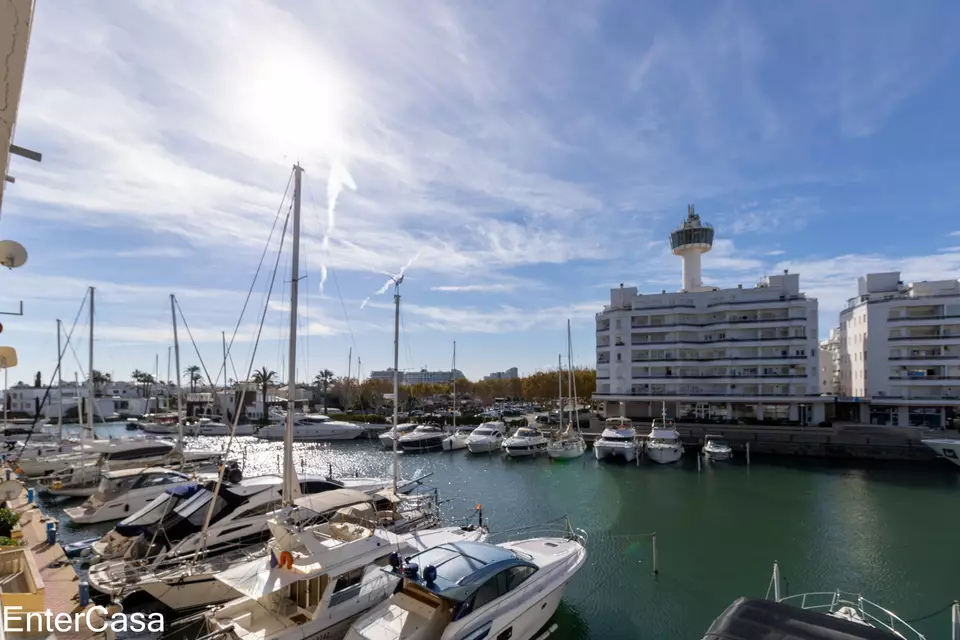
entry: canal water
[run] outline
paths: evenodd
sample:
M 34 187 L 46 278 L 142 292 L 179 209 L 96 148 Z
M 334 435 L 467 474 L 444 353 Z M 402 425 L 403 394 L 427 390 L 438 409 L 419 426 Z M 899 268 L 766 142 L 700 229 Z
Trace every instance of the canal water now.
M 556 462 L 548 459 L 513 460 L 497 455 L 471 455 L 463 451 L 401 456 L 401 474 L 404 479 L 432 473 L 424 484 L 439 489 L 445 516 L 462 521 L 480 504 L 492 532 L 540 524 L 566 516 L 589 535 L 587 563 L 570 584 L 556 619 L 556 640 L 642 638 L 657 640 L 698 639 L 722 610 L 739 596 L 766 596 L 775 559 L 779 561 L 788 593 L 840 590 L 859 593 L 910 621 L 929 638 L 949 637 L 949 604 L 960 596 L 960 472 L 944 461 L 928 464 L 848 463 L 754 456 L 750 467 L 742 460 L 698 466 L 692 451 L 677 465 L 599 463 L 590 454 L 573 461 Z M 391 473 L 391 457 L 374 440 L 337 443 L 296 444 L 294 457 L 306 472 L 385 477 Z M 245 476 L 277 472 L 282 444 L 238 437 L 232 457 L 245 460 Z M 82 539 L 101 532 L 105 527 L 78 529 L 64 522 L 61 531 L 63 539 Z M 223 448 L 226 438 L 199 438 L 189 444 L 204 448 Z M 654 576 L 650 533 L 656 533 L 658 574 Z

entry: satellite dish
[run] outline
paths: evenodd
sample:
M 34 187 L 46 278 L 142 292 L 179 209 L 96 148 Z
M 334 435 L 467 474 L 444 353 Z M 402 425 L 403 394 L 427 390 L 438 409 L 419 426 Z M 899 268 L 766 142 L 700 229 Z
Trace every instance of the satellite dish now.
M 7 481 L 0 482 L 0 501 L 8 502 L 16 499 L 20 495 L 22 488 L 18 482 L 14 480 L 9 480 Z
M 20 244 L 11 240 L 0 241 L 0 265 L 6 266 L 9 269 L 20 267 L 27 261 L 27 253 L 24 247 Z
M 4 369 L 14 367 L 17 365 L 17 354 L 15 349 L 11 347 L 0 347 L 0 369 Z

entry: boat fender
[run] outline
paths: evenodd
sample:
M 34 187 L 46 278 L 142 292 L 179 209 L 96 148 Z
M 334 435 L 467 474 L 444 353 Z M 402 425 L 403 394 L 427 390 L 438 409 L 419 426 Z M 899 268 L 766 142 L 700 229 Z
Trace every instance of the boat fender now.
M 242 471 L 238 467 L 234 467 L 229 470 L 228 474 L 228 478 L 230 482 L 234 484 L 238 484 L 242 481 L 243 477 Z
M 436 568 L 432 565 L 428 565 L 423 572 L 423 578 L 427 585 L 432 585 L 435 581 L 437 576 L 437 572 Z
M 282 568 L 292 569 L 293 565 L 293 559 L 292 555 L 289 551 L 285 551 L 280 554 L 279 561 L 279 566 Z
M 389 556 L 389 563 L 395 572 L 401 570 L 402 563 L 400 555 L 398 552 L 392 552 Z

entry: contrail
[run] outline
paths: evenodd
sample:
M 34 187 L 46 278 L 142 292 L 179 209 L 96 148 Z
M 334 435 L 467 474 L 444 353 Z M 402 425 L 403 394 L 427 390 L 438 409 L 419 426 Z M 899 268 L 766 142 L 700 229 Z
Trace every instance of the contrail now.
M 324 255 L 324 260 L 321 265 L 321 279 L 319 287 L 320 295 L 323 295 L 324 287 L 327 277 L 326 257 L 329 250 L 329 239 L 335 229 L 335 219 L 336 205 L 344 187 L 355 191 L 357 187 L 352 177 L 338 157 L 335 157 L 330 168 L 327 187 L 327 203 L 328 225 L 322 241 L 321 249 Z
M 407 262 L 396 275 L 385 273 L 389 278 L 380 289 L 375 292 L 373 296 L 377 296 L 384 294 L 387 290 L 395 281 L 403 277 L 407 269 L 411 267 L 414 262 L 420 257 L 421 253 L 420 251 L 412 257 Z M 363 309 L 372 297 L 372 296 L 367 296 L 361 304 L 360 308 Z

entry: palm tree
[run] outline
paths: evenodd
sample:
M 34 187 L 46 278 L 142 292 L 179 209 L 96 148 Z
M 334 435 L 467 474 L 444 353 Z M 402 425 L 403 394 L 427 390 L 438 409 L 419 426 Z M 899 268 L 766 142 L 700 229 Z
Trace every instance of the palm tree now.
M 200 374 L 201 368 L 197 365 L 193 365 L 188 367 L 184 370 L 184 374 L 187 376 L 190 387 L 191 393 L 196 392 L 196 383 L 201 379 Z
M 95 395 L 99 395 L 101 386 L 110 382 L 112 378 L 111 374 L 107 373 L 103 373 L 97 370 L 92 370 L 92 383 L 93 381 Z
M 263 403 L 263 419 L 267 420 L 267 398 L 268 388 L 275 378 L 276 372 L 269 370 L 265 367 L 264 367 L 259 370 L 254 372 L 252 380 L 255 384 L 261 387 Z
M 323 398 L 324 414 L 326 414 L 328 409 L 327 403 L 328 397 L 328 389 L 330 384 L 335 378 L 334 373 L 328 369 L 324 369 L 317 374 L 314 379 L 315 386 L 322 388 Z

